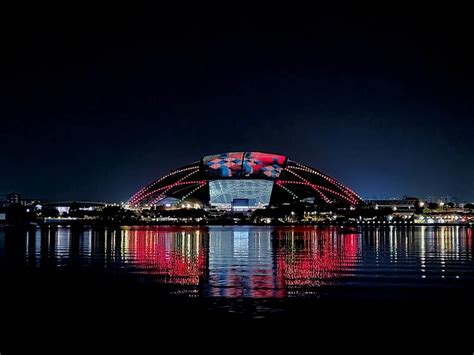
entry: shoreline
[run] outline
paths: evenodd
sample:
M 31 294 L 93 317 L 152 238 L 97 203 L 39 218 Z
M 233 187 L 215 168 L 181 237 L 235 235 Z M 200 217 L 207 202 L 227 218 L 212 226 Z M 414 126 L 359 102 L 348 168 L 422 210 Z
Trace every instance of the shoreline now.
M 64 221 L 31 222 L 20 225 L 16 225 L 0 224 L 0 227 L 55 227 L 59 226 L 80 227 L 86 227 L 90 228 L 97 227 L 109 228 L 126 227 L 135 227 L 139 226 L 148 227 L 205 227 L 222 226 L 226 227 L 230 226 L 263 227 L 344 227 L 361 228 L 384 227 L 445 227 L 449 226 L 468 227 L 473 227 L 474 223 L 390 223 L 386 222 L 366 223 L 355 223 L 351 222 L 343 223 L 283 223 L 279 224 L 255 223 L 171 223 L 147 222 L 149 223 L 140 222 L 126 223 L 97 221 L 97 222 L 78 220 L 62 220 Z

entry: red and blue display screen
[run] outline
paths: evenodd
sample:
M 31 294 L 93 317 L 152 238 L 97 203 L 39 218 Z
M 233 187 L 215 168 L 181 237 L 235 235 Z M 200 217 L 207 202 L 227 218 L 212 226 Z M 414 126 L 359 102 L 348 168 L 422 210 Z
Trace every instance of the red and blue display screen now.
M 241 177 L 264 178 L 278 178 L 284 166 L 286 160 L 286 156 L 271 154 L 256 152 L 232 152 L 206 156 L 202 160 L 207 173 L 212 178 Z

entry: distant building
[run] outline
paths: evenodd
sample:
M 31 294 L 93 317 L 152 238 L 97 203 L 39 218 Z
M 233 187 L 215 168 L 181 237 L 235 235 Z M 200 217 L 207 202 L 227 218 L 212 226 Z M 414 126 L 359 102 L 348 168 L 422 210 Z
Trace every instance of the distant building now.
M 20 204 L 25 207 L 33 207 L 39 204 L 41 204 L 41 200 L 35 199 L 23 199 L 25 198 L 21 199 Z
M 240 211 L 240 212 L 244 211 L 248 211 L 251 207 L 251 206 L 255 206 L 256 204 L 253 200 L 247 199 L 242 199 L 234 198 L 232 201 L 231 205 L 232 207 L 232 211 Z
M 12 192 L 14 193 L 9 193 L 7 196 L 7 200 L 8 204 L 19 204 L 21 201 L 21 195 L 18 193 L 16 193 Z
M 366 200 L 367 205 L 377 209 L 388 208 L 394 211 L 395 214 L 413 214 L 417 207 L 422 207 L 422 202 L 417 198 L 413 198 L 408 198 L 401 199 L 375 200 Z

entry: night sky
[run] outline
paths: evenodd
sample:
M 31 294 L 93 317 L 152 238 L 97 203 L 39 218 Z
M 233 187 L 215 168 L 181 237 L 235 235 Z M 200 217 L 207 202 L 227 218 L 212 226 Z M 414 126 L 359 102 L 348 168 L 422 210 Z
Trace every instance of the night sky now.
M 37 11 L 4 13 L 1 23 L 0 96 L 0 200 L 7 192 L 18 191 L 25 197 L 54 200 L 123 201 L 143 185 L 175 168 L 195 161 L 204 155 L 228 151 L 251 150 L 284 154 L 295 160 L 319 169 L 352 188 L 365 198 L 410 196 L 451 195 L 459 201 L 474 200 L 473 117 L 474 75 L 470 18 L 443 18 L 348 16 L 241 17 L 227 12 L 215 17 L 191 11 L 184 13 L 143 9 L 131 11 L 71 11 L 58 15 L 43 8 Z

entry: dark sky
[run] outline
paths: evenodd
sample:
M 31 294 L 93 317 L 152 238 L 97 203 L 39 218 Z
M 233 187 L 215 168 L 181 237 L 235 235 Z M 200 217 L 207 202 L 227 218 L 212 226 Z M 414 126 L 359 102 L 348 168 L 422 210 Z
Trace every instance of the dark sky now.
M 459 17 L 317 16 L 254 17 L 223 13 L 218 17 L 191 11 L 187 13 L 145 9 L 129 11 L 64 11 L 61 15 L 42 8 L 26 13 L 19 11 L 5 12 L 1 23 L 0 96 L 0 195 L 16 190 L 26 197 L 45 198 L 52 200 L 125 200 L 141 186 L 177 167 L 198 160 L 202 155 L 237 150 L 252 150 L 280 153 L 321 170 L 351 187 L 366 198 L 411 195 L 421 196 L 450 194 L 460 200 L 474 200 L 473 121 L 474 75 L 470 18 Z

